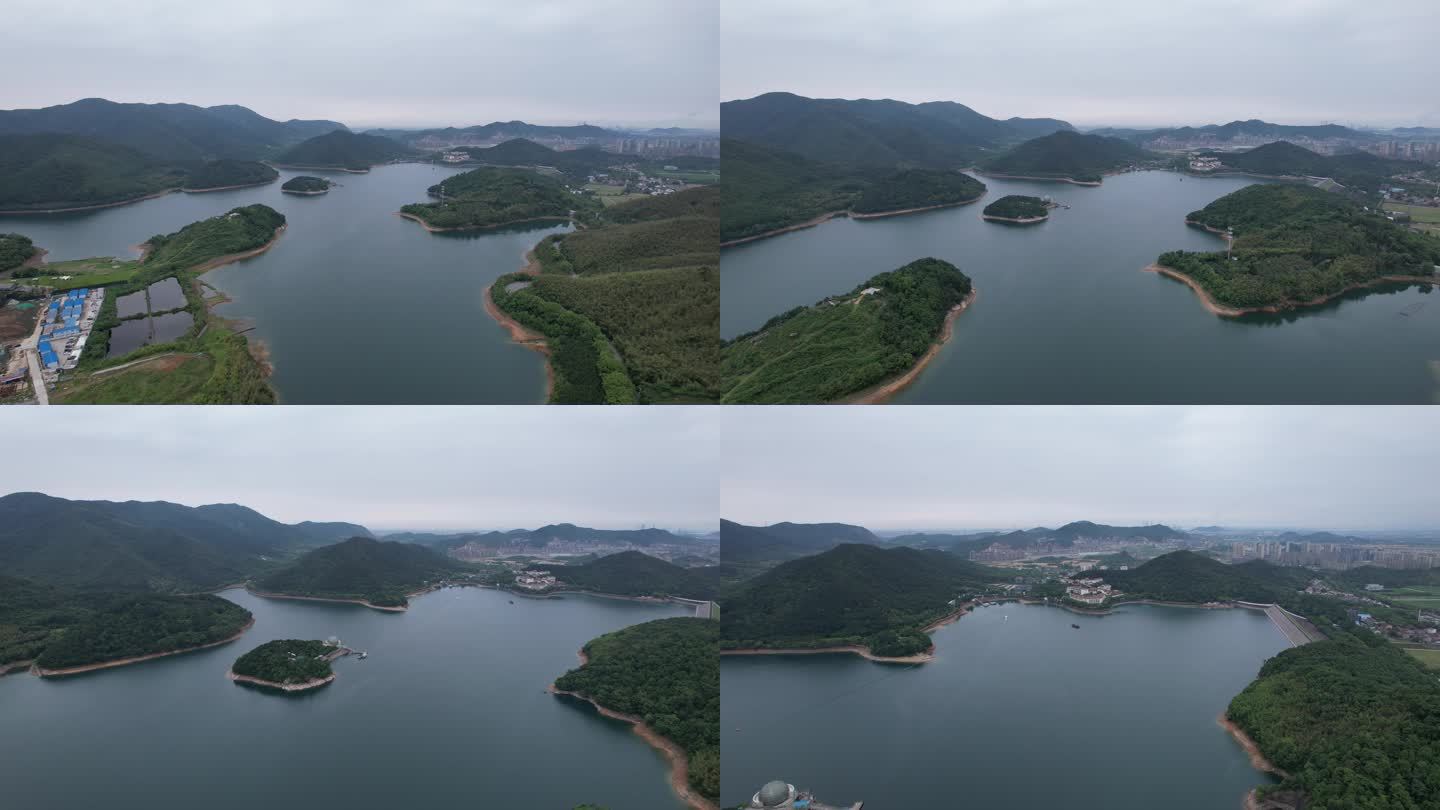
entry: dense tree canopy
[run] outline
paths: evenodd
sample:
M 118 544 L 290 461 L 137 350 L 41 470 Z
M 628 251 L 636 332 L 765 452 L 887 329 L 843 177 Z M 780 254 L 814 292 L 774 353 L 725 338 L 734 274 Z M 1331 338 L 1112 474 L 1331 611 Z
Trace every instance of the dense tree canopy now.
M 603 205 L 593 196 L 572 194 L 561 180 L 525 169 L 484 167 L 449 177 L 429 189 L 430 194 L 439 198 L 439 202 L 407 204 L 400 211 L 423 220 L 430 227 L 452 229 L 481 229 L 534 220 L 562 221 L 570 218 L 572 210 L 582 220 L 594 217 Z
M 329 180 L 315 176 L 299 175 L 288 179 L 281 187 L 283 191 L 302 193 L 310 193 L 326 191 L 333 185 Z
M 323 547 L 304 554 L 295 563 L 260 579 L 255 586 L 261 591 L 289 595 L 362 600 L 378 606 L 405 606 L 408 594 L 447 576 L 466 569 L 465 565 L 421 546 L 356 537 L 337 544 Z
M 1227 261 L 1225 252 L 1172 251 L 1161 255 L 1156 262 L 1196 281 L 1220 304 L 1240 308 L 1272 307 L 1283 308 L 1326 297 L 1391 276 L 1434 278 L 1440 259 L 1440 241 L 1397 225 L 1343 197 L 1308 186 L 1281 184 L 1258 184 L 1236 191 L 1187 216 L 1187 222 L 1220 230 L 1234 228 L 1233 261 Z
M 947 314 L 971 293 L 970 278 L 953 265 L 930 257 L 869 279 L 847 294 L 824 300 L 811 307 L 799 307 L 772 319 L 759 330 L 726 342 L 722 354 L 723 401 L 729 403 L 823 403 L 842 399 L 911 369 L 941 334 Z
M 870 214 L 961 203 L 975 200 L 984 194 L 986 187 L 983 183 L 956 170 L 931 169 L 907 169 L 875 180 L 860 195 L 850 209 L 856 213 Z
M 11 234 L 0 234 L 0 274 L 20 266 L 31 259 L 38 251 L 30 238 L 20 234 L 9 233 Z
M 278 172 L 269 166 L 256 161 L 226 160 L 204 162 L 189 169 L 185 186 L 186 190 L 203 190 L 245 185 L 254 185 L 270 182 L 278 178 Z
M 352 133 L 346 130 L 336 130 L 306 140 L 281 152 L 274 160 L 279 164 L 303 167 L 330 167 L 354 170 L 361 170 L 393 160 L 415 156 L 415 152 L 397 142 L 382 136 Z
M 321 641 L 286 639 L 267 642 L 244 654 L 235 661 L 231 668 L 234 673 L 284 685 L 304 684 L 330 677 L 334 673 L 327 657 L 335 650 Z
M 1152 157 L 1146 151 L 1121 139 L 1095 135 L 1084 135 L 1070 131 L 1060 131 L 1021 144 L 1010 151 L 984 162 L 981 166 L 987 171 L 1003 174 L 1077 180 L 1081 182 L 1099 182 L 1104 173 L 1134 165 Z
M 46 134 L 0 135 L 0 210 L 39 210 L 104 205 L 132 200 L 185 185 L 187 173 L 179 164 L 168 164 L 127 147 L 78 135 Z
M 539 565 L 555 575 L 563 586 L 611 594 L 634 596 L 674 596 L 693 599 L 714 599 L 718 580 L 715 568 L 684 568 L 638 551 L 626 551 L 605 556 L 595 561 L 579 565 Z
M 989 217 L 999 217 L 1011 219 L 1023 219 L 1042 218 L 1048 216 L 1050 206 L 1042 199 L 1038 197 L 1021 195 L 1007 195 L 986 206 L 983 210 L 983 215 Z
M 46 668 L 65 668 L 197 647 L 227 639 L 239 633 L 252 618 L 248 610 L 215 595 L 173 596 L 145 594 L 116 596 L 97 608 L 94 613 L 49 642 L 36 660 L 38 666 Z
M 635 625 L 590 641 L 584 648 L 588 663 L 556 679 L 555 688 L 579 693 L 612 710 L 641 717 L 654 731 L 678 744 L 689 756 L 689 779 L 691 786 L 705 796 L 719 796 L 720 753 L 719 728 L 720 689 L 717 622 L 692 618 L 670 618 Z

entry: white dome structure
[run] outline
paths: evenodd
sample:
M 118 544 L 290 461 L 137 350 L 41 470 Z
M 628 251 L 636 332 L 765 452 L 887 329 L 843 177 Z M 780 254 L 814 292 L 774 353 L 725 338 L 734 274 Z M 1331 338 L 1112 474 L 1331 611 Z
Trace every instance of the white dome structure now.
M 795 787 L 781 780 L 774 780 L 764 785 L 754 796 L 751 803 L 751 808 L 794 808 Z

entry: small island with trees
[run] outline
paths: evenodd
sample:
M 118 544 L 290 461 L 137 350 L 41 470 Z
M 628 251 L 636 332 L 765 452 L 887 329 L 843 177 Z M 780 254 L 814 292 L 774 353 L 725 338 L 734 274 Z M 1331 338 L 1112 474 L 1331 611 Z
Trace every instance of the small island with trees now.
M 1234 233 L 1230 252 L 1171 251 L 1163 254 L 1147 268 L 1191 286 L 1211 313 L 1230 317 L 1259 312 L 1277 312 L 1325 303 L 1353 290 L 1386 284 L 1434 284 L 1440 260 L 1440 241 L 1411 231 L 1341 195 L 1309 186 L 1289 184 L 1257 184 L 1235 191 L 1188 215 L 1186 223 L 1219 234 Z
M 429 231 L 478 230 L 532 222 L 564 222 L 574 218 L 587 219 L 600 211 L 603 205 L 597 196 L 572 194 L 563 181 L 526 169 L 483 167 L 454 175 L 426 190 L 438 202 L 407 204 L 401 208 L 401 216 L 418 222 Z
M 345 653 L 345 649 L 322 641 L 286 639 L 270 641 L 243 655 L 234 662 L 228 676 L 233 681 L 240 684 L 287 692 L 307 691 L 328 685 L 335 677 L 330 662 Z
M 282 192 L 300 195 L 320 195 L 328 192 L 332 185 L 328 179 L 305 175 L 300 175 L 287 180 L 281 187 Z
M 736 404 L 787 404 L 849 401 L 865 403 L 882 402 L 914 379 L 949 337 L 954 320 L 974 298 L 970 279 L 953 264 L 927 257 L 869 279 L 845 295 L 830 297 L 810 307 L 797 307 L 772 319 L 759 329 L 728 341 L 722 349 L 722 402 Z
M 1008 195 L 989 204 L 982 212 L 982 218 L 989 221 L 1018 224 L 1030 224 L 1042 222 L 1048 219 L 1050 209 L 1056 205 L 1039 197 L 1020 195 Z

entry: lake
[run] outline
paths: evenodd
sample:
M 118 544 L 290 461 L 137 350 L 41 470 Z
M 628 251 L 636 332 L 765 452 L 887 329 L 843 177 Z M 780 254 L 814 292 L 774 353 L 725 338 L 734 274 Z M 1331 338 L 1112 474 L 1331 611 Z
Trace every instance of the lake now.
M 1251 766 L 1240 746 L 1215 722 L 1233 697 L 1253 679 L 1263 661 L 1288 645 L 1262 612 L 1128 605 L 1107 616 L 1079 615 L 1056 608 L 1010 604 L 982 608 L 934 633 L 937 659 L 921 666 L 880 665 L 852 655 L 722 657 L 722 806 L 736 806 L 769 780 L 783 779 L 833 805 L 864 801 L 866 810 L 925 807 L 1108 810 L 1240 810 L 1245 792 L 1269 779 Z
M 543 356 L 509 341 L 508 333 L 483 311 L 483 292 L 496 277 L 521 269 L 524 253 L 547 234 L 566 231 L 570 226 L 519 227 L 500 231 L 432 234 L 395 214 L 404 203 L 428 201 L 425 188 L 460 170 L 420 164 L 378 166 L 367 174 L 282 170 L 280 179 L 266 186 L 200 194 L 174 194 L 125 206 L 61 215 L 0 217 L 0 232 L 17 232 L 31 237 L 52 262 L 95 256 L 134 257 L 136 244 L 239 206 L 263 202 L 287 216 L 288 228 L 274 247 L 259 256 L 206 273 L 202 278 L 233 299 L 215 311 L 255 328 L 248 336 L 265 343 L 274 371 L 271 381 L 285 403 L 397 404 L 538 403 L 545 399 Z M 339 184 L 326 195 L 300 196 L 281 193 L 281 183 L 298 174 L 325 176 Z
M 871 276 L 931 255 L 952 262 L 971 277 L 979 294 L 974 305 L 956 320 L 953 338 L 914 383 L 892 401 L 900 403 L 1428 403 L 1440 401 L 1440 298 L 1425 288 L 1362 292 L 1300 313 L 1225 319 L 1209 314 L 1185 285 L 1141 270 L 1166 250 L 1223 250 L 1223 239 L 1183 224 L 1186 214 L 1255 181 L 1239 178 L 1191 178 L 1159 171 L 1111 175 L 1100 187 L 980 178 L 989 188 L 979 203 L 925 213 L 864 221 L 836 219 L 815 227 L 722 251 L 722 333 L 727 339 L 758 327 L 775 314 L 850 290 Z M 1051 197 L 1072 208 L 1053 210 L 1050 221 L 1026 227 L 982 222 L 982 206 L 1009 193 Z
M 0 789 L 6 804 L 66 810 L 97 807 L 232 810 L 307 808 L 488 807 L 530 806 L 564 810 L 586 802 L 627 810 L 677 810 L 684 807 L 669 786 L 668 763 L 623 723 L 601 717 L 588 705 L 545 693 L 552 679 L 578 665 L 577 650 L 591 638 L 626 626 L 689 612 L 677 606 L 597 598 L 524 599 L 492 589 L 446 589 L 416 598 L 406 614 L 389 614 L 359 606 L 262 599 L 236 589 L 221 594 L 253 611 L 257 623 L 235 644 L 57 681 L 16 674 L 0 678 Z M 318 691 L 291 696 L 268 694 L 232 683 L 225 675 L 236 657 L 276 638 L 323 639 L 334 634 L 369 659 L 342 658 L 335 663 L 336 681 Z

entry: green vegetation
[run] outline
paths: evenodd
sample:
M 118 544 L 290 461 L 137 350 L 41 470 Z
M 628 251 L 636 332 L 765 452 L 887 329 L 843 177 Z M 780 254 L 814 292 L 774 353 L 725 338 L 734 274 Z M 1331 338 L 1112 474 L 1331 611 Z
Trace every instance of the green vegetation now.
M 818 403 L 838 401 L 911 369 L 941 336 L 948 313 L 971 293 L 970 279 L 956 267 L 938 259 L 926 258 L 868 279 L 846 295 L 823 300 L 811 307 L 798 307 L 769 320 L 761 329 L 726 342 L 722 351 L 723 403 Z M 864 294 L 871 287 L 879 292 Z
M 334 675 L 328 656 L 335 650 L 321 641 L 286 639 L 267 642 L 239 657 L 230 668 L 237 675 L 246 676 L 281 685 L 299 685 L 327 679 Z
M 881 539 L 864 527 L 838 523 L 800 524 L 786 522 L 762 527 L 744 525 L 722 519 L 720 525 L 722 562 L 728 565 L 772 561 L 781 561 L 822 552 L 844 543 L 879 544 Z
M 107 594 L 56 587 L 0 574 L 0 668 L 37 658 L 50 642 L 60 637 L 65 630 L 91 618 L 112 596 Z
M 314 193 L 328 191 L 332 185 L 330 181 L 319 177 L 300 175 L 287 180 L 281 187 L 283 191 L 298 193 Z
M 139 262 L 108 257 L 95 258 L 55 262 L 49 262 L 37 267 L 22 268 L 14 271 L 11 277 L 33 279 L 34 285 L 50 287 L 61 291 L 75 288 L 105 286 L 129 280 L 139 268 Z
M 259 162 L 234 160 L 226 160 L 206 162 L 190 170 L 185 185 L 186 190 L 201 190 L 268 183 L 278 178 L 278 172 L 269 166 Z
M 188 174 L 180 166 L 167 164 L 127 147 L 77 135 L 35 134 L 31 135 L 0 135 L 0 176 L 6 179 L 0 187 L 0 210 L 29 211 L 97 206 L 130 201 L 183 186 Z
M 1059 131 L 1052 134 L 1024 142 L 1009 152 L 981 163 L 984 170 L 998 174 L 1072 180 L 1078 182 L 1099 183 L 1105 173 L 1124 168 L 1151 158 L 1148 152 L 1120 139 L 1094 135 L 1084 135 L 1069 131 Z
M 984 194 L 986 185 L 956 170 L 920 169 L 908 169 L 879 179 L 868 186 L 850 208 L 858 214 L 873 214 L 917 208 L 957 204 L 976 200 Z
M 23 235 L 10 233 L 12 234 L 0 234 L 0 274 L 21 266 L 35 256 L 38 252 L 31 239 Z
M 725 172 L 720 181 L 723 197 L 721 240 L 727 242 L 755 236 L 800 224 L 828 213 L 854 209 L 858 213 L 876 213 L 963 202 L 980 197 L 985 189 L 984 184 L 954 170 L 874 168 L 820 163 L 795 154 L 726 137 L 721 144 Z
M 735 587 L 733 593 L 726 594 L 721 622 L 721 645 L 728 648 L 808 648 L 855 644 L 866 646 L 876 655 L 901 656 L 926 651 L 932 644 L 922 628 L 956 609 L 950 602 L 984 587 L 987 583 L 1008 580 L 1010 575 L 940 551 L 905 548 L 883 549 L 867 545 L 844 544 L 822 553 L 786 562 Z
M 500 278 L 492 285 L 491 296 L 497 307 L 522 324 L 546 335 L 555 382 L 551 402 L 625 404 L 638 403 L 714 402 L 719 396 L 719 285 L 717 238 L 719 192 L 711 186 L 618 205 L 605 210 L 594 227 L 541 240 L 533 253 L 542 271 L 538 278 L 516 273 Z
M 687 753 L 689 785 L 705 796 L 718 797 L 720 768 L 719 731 L 720 694 L 717 622 L 690 618 L 671 618 L 647 622 L 598 637 L 584 646 L 587 663 L 555 680 L 555 688 L 582 695 L 611 710 L 640 717 L 652 730 L 677 744 Z
M 1410 648 L 1403 648 L 1406 653 L 1410 655 L 1422 664 L 1426 669 L 1433 670 L 1440 670 L 1440 650 L 1432 649 Z
M 535 567 L 549 571 L 557 577 L 562 586 L 616 595 L 635 596 L 674 596 L 692 599 L 714 599 L 718 582 L 715 568 L 694 569 L 683 568 L 639 551 L 627 551 L 605 556 L 594 561 L 578 565 L 541 564 Z
M 310 138 L 283 151 L 275 157 L 276 164 L 293 166 L 347 169 L 352 171 L 367 170 L 374 165 L 417 155 L 414 151 L 386 137 L 353 133 L 345 130 L 338 130 Z
M 570 219 L 573 210 L 576 219 L 584 221 L 592 218 L 603 206 L 595 197 L 571 194 L 562 181 L 529 170 L 486 167 L 451 176 L 428 190 L 440 202 L 408 204 L 401 207 L 401 212 L 419 219 L 430 227 L 438 229 L 482 229 L 529 221 L 564 221 Z
M 42 668 L 68 668 L 202 646 L 236 636 L 251 620 L 251 613 L 240 606 L 214 595 L 174 596 L 147 594 L 118 597 L 48 642 L 35 661 Z
M 1322 155 L 1285 141 L 1276 141 L 1245 152 L 1215 154 L 1225 166 L 1251 173 L 1270 176 L 1311 177 L 1328 177 L 1347 187 L 1360 190 L 1368 195 L 1377 195 L 1379 186 L 1387 184 L 1390 175 L 1411 172 L 1420 172 L 1426 167 L 1420 162 L 1389 159 L 1365 152 L 1346 153 L 1330 156 Z
M 258 591 L 286 595 L 362 601 L 378 607 L 402 607 L 408 605 L 408 594 L 455 573 L 466 570 L 466 566 L 420 546 L 395 542 L 384 542 L 364 537 L 354 538 L 307 552 L 294 563 L 258 580 L 255 587 Z
M 997 217 L 1009 219 L 1024 219 L 1043 218 L 1048 216 L 1050 206 L 1042 199 L 1034 196 L 1014 195 L 1007 195 L 986 206 L 982 213 L 986 217 Z
M 1276 790 L 1304 790 L 1307 810 L 1409 810 L 1440 805 L 1440 686 L 1414 658 L 1379 637 L 1367 633 L 1341 634 L 1332 639 L 1286 650 L 1266 662 L 1258 676 L 1229 706 L 1228 716 L 1255 741 L 1268 760 L 1291 775 Z
M 1234 228 L 1233 261 L 1227 261 L 1224 252 L 1201 253 L 1174 251 L 1162 254 L 1156 262 L 1195 280 L 1217 303 L 1234 308 L 1286 308 L 1325 298 L 1390 277 L 1433 278 L 1440 259 L 1440 242 L 1397 225 L 1340 196 L 1306 186 L 1261 183 L 1236 191 L 1187 216 L 1187 222 L 1220 230 Z

